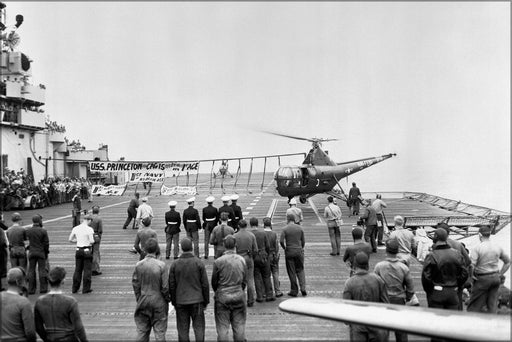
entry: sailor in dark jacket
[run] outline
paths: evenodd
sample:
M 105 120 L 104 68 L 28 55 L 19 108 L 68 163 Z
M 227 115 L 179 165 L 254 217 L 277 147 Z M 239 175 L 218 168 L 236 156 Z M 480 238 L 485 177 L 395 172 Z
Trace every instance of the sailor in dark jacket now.
M 178 259 L 179 249 L 179 237 L 181 221 L 181 215 L 175 209 L 177 202 L 173 200 L 168 203 L 170 210 L 165 213 L 165 219 L 166 225 L 165 229 L 166 237 L 166 259 L 170 259 L 172 244 L 174 244 L 174 254 L 173 252 L 174 259 Z
M 133 218 L 133 225 L 132 229 L 135 229 L 136 220 L 135 220 L 137 213 L 137 209 L 139 205 L 139 193 L 135 193 L 133 198 L 132 198 L 130 202 L 127 210 L 128 216 L 123 226 L 123 229 L 127 229 L 128 226 L 132 220 Z
M 47 282 L 46 260 L 49 253 L 49 240 L 47 231 L 42 228 L 42 217 L 36 214 L 32 219 L 33 226 L 27 229 L 26 233 L 30 247 L 28 256 L 29 264 L 28 270 L 29 294 L 34 294 L 36 291 L 36 265 L 38 269 L 40 287 L 40 293 L 46 293 L 48 285 Z
M 219 213 L 219 217 L 222 212 L 227 212 L 229 215 L 228 221 L 228 225 L 235 229 L 237 229 L 234 224 L 235 215 L 234 211 L 232 207 L 228 205 L 229 199 L 230 201 L 230 196 L 223 196 L 222 198 L 223 206 L 219 208 L 218 213 Z
M 425 258 L 422 276 L 422 284 L 427 296 L 428 306 L 432 308 L 437 308 L 453 310 L 457 310 L 459 306 L 459 301 L 457 292 L 459 287 L 462 287 L 467 279 L 469 274 L 464 262 L 462 254 L 449 246 L 446 241 L 448 236 L 447 232 L 442 228 L 437 228 L 434 232 L 434 243 L 432 252 Z
M 79 192 L 76 192 L 73 197 L 72 200 L 73 206 L 72 213 L 72 217 L 73 221 L 72 228 L 76 226 L 80 225 L 80 217 L 82 208 L 81 203 L 81 197 Z
M 193 242 L 194 255 L 199 257 L 199 241 L 198 230 L 201 229 L 201 222 L 198 211 L 194 208 L 195 196 L 187 200 L 189 207 L 183 211 L 183 221 L 187 235 Z
M 239 195 L 235 195 L 237 194 L 231 196 L 231 207 L 233 208 L 234 214 L 234 221 L 233 226 L 236 232 L 237 230 L 238 232 L 238 222 L 243 219 L 243 216 L 241 207 L 237 205 L 237 200 L 239 199 Z
M 208 260 L 209 254 L 209 247 L 210 235 L 212 231 L 217 225 L 219 221 L 219 214 L 217 209 L 213 205 L 213 201 L 216 199 L 212 196 L 206 197 L 207 206 L 203 208 L 202 214 L 204 234 L 204 258 Z

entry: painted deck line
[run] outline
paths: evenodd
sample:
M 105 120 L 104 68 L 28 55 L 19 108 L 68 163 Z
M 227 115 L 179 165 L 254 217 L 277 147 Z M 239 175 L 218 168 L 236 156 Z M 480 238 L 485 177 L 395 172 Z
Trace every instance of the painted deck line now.
M 324 224 L 324 220 L 323 219 L 320 215 L 318 210 L 316 206 L 310 197 L 308 200 L 308 202 L 315 213 L 319 221 L 319 223 Z
M 45 220 L 44 219 L 43 224 L 46 223 L 55 222 L 63 219 L 70 218 L 73 216 L 71 215 L 67 215 L 59 217 L 53 219 Z M 129 203 L 131 201 L 122 201 L 124 202 L 114 203 L 116 204 L 107 205 L 103 207 L 100 207 L 100 211 L 102 209 L 104 209 L 117 206 L 123 204 Z M 32 224 L 28 224 L 30 225 L 24 225 L 23 228 L 27 228 L 32 227 Z
M 277 207 L 278 199 L 273 199 L 268 211 L 266 217 L 268 217 L 272 218 L 275 211 Z

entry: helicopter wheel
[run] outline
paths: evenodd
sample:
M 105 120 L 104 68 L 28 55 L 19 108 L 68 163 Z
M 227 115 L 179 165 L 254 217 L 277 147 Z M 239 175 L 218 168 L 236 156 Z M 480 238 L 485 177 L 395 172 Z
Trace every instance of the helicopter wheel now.
M 299 200 L 301 204 L 305 204 L 307 200 L 307 198 L 305 197 L 300 197 Z

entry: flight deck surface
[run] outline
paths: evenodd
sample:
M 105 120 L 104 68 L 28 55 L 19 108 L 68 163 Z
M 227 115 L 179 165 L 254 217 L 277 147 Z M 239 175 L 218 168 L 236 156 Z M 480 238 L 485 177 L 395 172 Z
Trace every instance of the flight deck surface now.
M 67 271 L 66 282 L 63 287 L 65 293 L 74 296 L 79 302 L 79 307 L 88 337 L 91 341 L 119 341 L 134 340 L 136 333 L 133 315 L 136 303 L 130 279 L 139 256 L 128 253 L 135 240 L 136 230 L 121 228 L 127 216 L 127 207 L 132 195 L 126 194 L 121 197 L 94 197 L 93 202 L 82 201 L 82 209 L 90 209 L 94 204 L 101 207 L 100 215 L 103 219 L 104 230 L 101 246 L 101 269 L 103 274 L 92 278 L 92 294 L 71 294 L 71 285 L 75 262 L 75 247 L 68 239 L 72 226 L 71 203 L 35 210 L 21 210 L 24 225 L 30 225 L 33 214 L 40 213 L 44 219 L 44 227 L 48 230 L 50 242 L 50 253 L 49 258 L 51 266 L 63 266 Z M 281 290 L 286 294 L 275 302 L 257 303 L 248 310 L 246 330 L 247 339 L 252 341 L 265 340 L 349 340 L 348 326 L 342 323 L 286 313 L 278 309 L 278 303 L 290 298 L 286 295 L 290 288 L 284 260 L 284 252 L 281 250 L 280 269 Z M 327 203 L 325 195 L 317 195 L 305 204 L 298 204 L 304 213 L 305 249 L 305 269 L 308 296 L 341 298 L 344 284 L 349 275 L 349 270 L 342 260 L 342 256 L 330 256 L 330 243 L 327 229 L 322 217 L 323 209 Z M 267 187 L 261 192 L 240 194 L 238 202 L 242 209 L 244 218 L 256 217 L 261 221 L 274 206 L 273 228 L 279 235 L 285 224 L 285 212 L 288 207 L 287 199 L 277 195 L 272 188 Z M 389 221 L 396 215 L 417 216 L 454 215 L 454 213 L 429 204 L 398 197 L 384 198 L 389 207 L 384 211 Z M 155 217 L 151 227 L 157 231 L 161 250 L 165 251 L 164 214 L 168 209 L 169 196 L 149 196 L 148 202 L 153 208 Z M 342 255 L 346 246 L 352 243 L 351 230 L 356 223 L 357 217 L 348 217 L 348 208 L 340 200 L 344 223 L 341 231 Z M 417 295 L 422 306 L 426 306 L 425 294 L 421 286 L 421 266 L 415 259 L 410 266 Z M 213 291 L 210 291 L 210 304 L 206 310 L 206 340 L 216 340 L 216 334 L 213 307 Z M 166 337 L 169 341 L 177 339 L 175 314 L 171 307 Z M 385 250 L 381 246 L 377 253 L 370 256 L 370 268 L 385 258 Z M 200 211 L 206 205 L 205 198 L 210 194 L 206 192 L 196 196 L 196 208 Z M 177 210 L 181 212 L 185 209 L 187 196 L 172 196 L 178 203 Z M 210 258 L 204 261 L 210 280 L 213 261 L 212 252 Z M 216 199 L 214 205 L 219 206 L 222 192 L 213 192 Z M 203 231 L 199 235 L 201 259 L 203 256 Z M 33 303 L 39 294 L 29 296 Z M 164 261 L 169 265 L 173 262 L 172 258 Z M 5 213 L 5 219 L 9 221 L 9 213 Z M 180 238 L 185 236 L 183 227 Z

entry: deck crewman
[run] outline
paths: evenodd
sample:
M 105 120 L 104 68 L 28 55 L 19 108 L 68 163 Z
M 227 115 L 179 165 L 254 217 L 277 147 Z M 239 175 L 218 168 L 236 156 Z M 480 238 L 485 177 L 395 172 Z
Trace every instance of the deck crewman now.
M 231 196 L 231 202 L 232 202 L 230 206 L 233 208 L 234 216 L 233 229 L 234 227 L 235 231 L 238 231 L 238 225 L 239 221 L 243 219 L 243 216 L 241 207 L 237 205 L 237 200 L 239 199 L 239 195 L 235 194 Z
M 290 213 L 294 215 L 294 223 L 298 224 L 300 225 L 303 220 L 303 214 L 301 209 L 297 207 L 297 201 L 295 198 L 291 198 L 288 203 L 289 204 L 289 208 L 287 209 L 286 214 Z
M 201 222 L 198 211 L 194 208 L 195 198 L 196 197 L 192 197 L 187 200 L 189 207 L 183 211 L 183 221 L 187 235 L 193 242 L 193 250 L 195 256 L 199 257 L 199 239 L 198 232 L 201 227 Z
M 240 228 L 238 232 L 234 234 L 236 242 L 236 253 L 244 258 L 246 265 L 247 291 L 247 306 L 251 308 L 254 304 L 255 298 L 254 267 L 254 262 L 253 258 L 258 252 L 258 247 L 257 243 L 256 238 L 253 233 L 247 230 L 247 222 L 241 219 L 239 227 Z
M 235 214 L 233 209 L 230 205 L 229 207 L 228 203 L 231 197 L 226 195 L 221 198 L 222 202 L 223 202 L 223 206 L 218 209 L 219 217 L 222 212 L 227 212 L 229 216 L 228 219 L 228 225 L 233 228 L 236 229 L 234 225 Z
M 80 287 L 83 277 L 83 284 L 82 293 L 84 294 L 92 292 L 91 286 L 92 266 L 92 246 L 94 243 L 94 230 L 89 225 L 92 220 L 92 215 L 86 215 L 81 224 L 73 228 L 69 237 L 69 242 L 76 243 L 75 262 L 75 271 L 73 276 L 72 293 L 77 293 Z
M 202 215 L 203 220 L 204 238 L 204 258 L 208 260 L 209 254 L 209 249 L 210 235 L 213 230 L 217 225 L 219 221 L 219 216 L 218 209 L 213 206 L 213 202 L 216 198 L 212 196 L 206 197 L 207 206 L 203 208 Z
M 174 244 L 174 249 L 173 253 L 174 259 L 178 259 L 179 249 L 179 237 L 181 221 L 181 217 L 180 213 L 175 210 L 177 202 L 173 200 L 168 203 L 170 210 L 165 213 L 166 229 L 165 227 L 166 239 L 166 259 L 169 259 L 170 257 L 172 245 Z
M 220 214 L 220 224 L 214 228 L 211 233 L 210 240 L 210 244 L 214 246 L 214 259 L 219 258 L 223 254 L 225 250 L 224 243 L 224 238 L 228 235 L 234 235 L 234 229 L 228 225 L 228 215 L 227 211 Z

